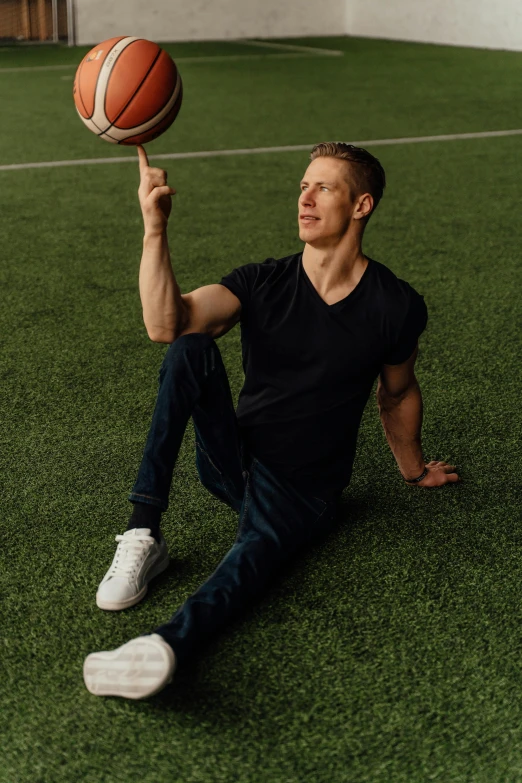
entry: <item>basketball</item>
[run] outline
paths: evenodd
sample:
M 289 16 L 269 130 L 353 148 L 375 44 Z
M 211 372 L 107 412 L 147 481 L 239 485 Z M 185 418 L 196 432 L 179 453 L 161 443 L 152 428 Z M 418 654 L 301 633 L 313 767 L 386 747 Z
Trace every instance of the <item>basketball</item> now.
M 113 143 L 127 145 L 143 144 L 157 138 L 169 128 L 177 116 L 182 103 L 182 81 L 176 66 L 170 55 L 155 43 L 142 38 L 123 36 L 108 39 L 91 49 L 82 60 L 76 72 L 73 90 L 74 103 L 79 116 L 87 128 L 104 140 Z

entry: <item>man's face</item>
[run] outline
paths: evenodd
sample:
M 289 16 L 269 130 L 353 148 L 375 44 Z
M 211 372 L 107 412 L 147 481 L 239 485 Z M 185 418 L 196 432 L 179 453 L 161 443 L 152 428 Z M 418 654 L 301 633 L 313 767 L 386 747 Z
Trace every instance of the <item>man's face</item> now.
M 301 182 L 301 193 L 298 203 L 298 222 L 300 239 L 311 245 L 319 247 L 334 244 L 347 232 L 355 204 L 347 179 L 349 175 L 349 163 L 332 157 L 319 157 L 310 163 Z

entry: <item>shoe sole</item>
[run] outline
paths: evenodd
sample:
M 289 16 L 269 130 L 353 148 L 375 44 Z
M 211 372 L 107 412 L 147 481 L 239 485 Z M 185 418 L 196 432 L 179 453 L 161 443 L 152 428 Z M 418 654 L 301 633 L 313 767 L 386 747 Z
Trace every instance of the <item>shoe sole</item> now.
M 146 582 L 140 591 L 130 598 L 119 601 L 108 601 L 103 599 L 96 595 L 96 605 L 101 609 L 109 611 L 117 611 L 126 609 L 140 602 L 146 595 L 148 588 L 148 583 L 154 578 L 164 571 L 168 566 L 171 558 L 167 555 L 165 559 L 154 565 L 147 576 Z
M 125 645 L 113 651 L 106 651 L 89 654 L 85 660 L 83 670 L 84 682 L 89 692 L 98 696 L 115 696 L 131 699 L 144 699 L 157 693 L 165 687 L 172 679 L 176 663 L 174 652 L 169 646 L 148 639 L 143 641 L 133 641 L 132 645 Z

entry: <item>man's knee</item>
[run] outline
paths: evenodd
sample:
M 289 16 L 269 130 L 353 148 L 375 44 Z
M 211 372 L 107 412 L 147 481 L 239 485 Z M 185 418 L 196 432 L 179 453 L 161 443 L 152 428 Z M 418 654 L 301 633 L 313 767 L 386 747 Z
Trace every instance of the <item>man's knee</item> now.
M 174 342 L 170 344 L 163 358 L 162 368 L 187 356 L 193 357 L 203 352 L 214 342 L 212 337 L 206 333 L 190 333 L 178 337 Z
M 214 341 L 213 340 L 212 336 L 207 333 L 199 333 L 195 332 L 182 335 L 169 345 L 167 352 L 167 354 L 180 352 L 203 350 Z

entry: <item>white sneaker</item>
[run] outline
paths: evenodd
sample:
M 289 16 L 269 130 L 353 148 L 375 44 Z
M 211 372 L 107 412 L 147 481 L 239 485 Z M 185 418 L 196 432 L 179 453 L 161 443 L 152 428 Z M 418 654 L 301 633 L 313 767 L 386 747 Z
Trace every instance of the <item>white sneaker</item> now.
M 86 657 L 83 668 L 84 680 L 87 688 L 92 694 L 102 696 L 118 696 L 130 699 L 142 699 L 156 694 L 170 682 L 176 668 L 176 657 L 174 651 L 158 633 L 135 638 L 114 650 L 92 653 Z
M 169 557 L 165 540 L 162 535 L 159 543 L 150 535 L 151 531 L 147 528 L 139 528 L 126 531 L 123 535 L 117 535 L 115 540 L 119 542 L 112 564 L 99 585 L 96 597 L 97 606 L 102 609 L 115 611 L 125 609 L 139 602 L 146 594 L 149 581 L 167 568 L 169 561 Z

